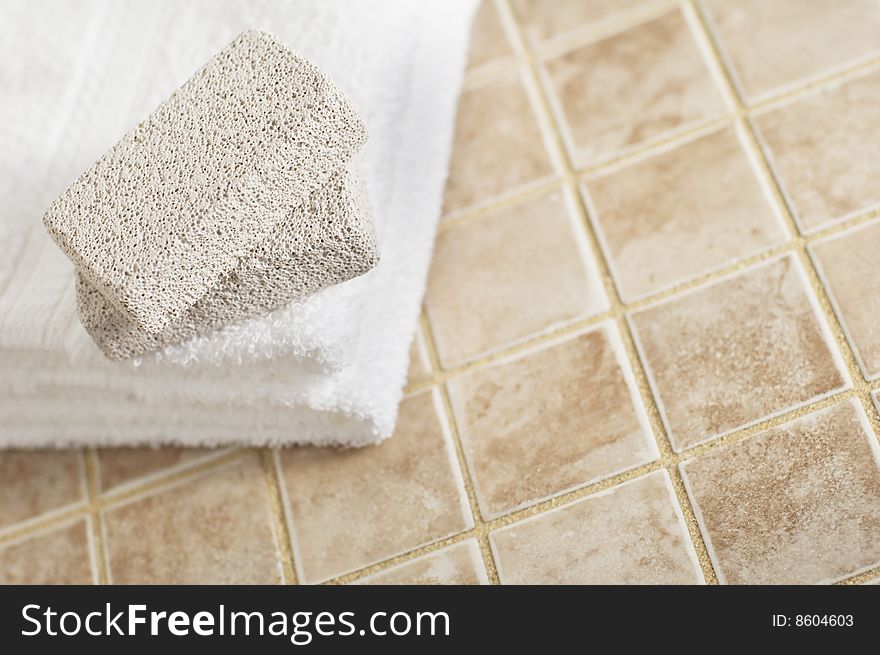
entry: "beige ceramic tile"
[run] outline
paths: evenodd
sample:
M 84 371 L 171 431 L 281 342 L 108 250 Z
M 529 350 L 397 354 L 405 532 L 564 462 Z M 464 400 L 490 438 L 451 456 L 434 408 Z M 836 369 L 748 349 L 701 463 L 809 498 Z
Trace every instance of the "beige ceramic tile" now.
M 88 543 L 87 522 L 82 520 L 74 524 L 33 535 L 0 548 L 0 584 L 90 584 L 94 582 Z
M 574 224 L 562 191 L 555 191 L 443 231 L 437 238 L 426 298 L 426 307 L 432 325 L 441 363 L 445 368 L 458 365 L 478 355 L 520 340 L 553 326 L 598 313 L 608 307 L 597 271 L 582 242 L 582 228 Z
M 880 247 L 880 222 L 874 221 L 866 225 L 814 244 L 811 249 L 815 262 L 856 355 L 863 374 L 870 379 L 877 379 L 880 375 L 880 286 L 877 264 Z
M 880 71 L 832 87 L 758 116 L 755 122 L 772 166 L 776 173 L 801 229 L 808 232 L 835 221 L 880 206 L 880 140 L 877 136 L 880 125 Z
M 674 447 L 678 451 L 710 438 L 759 421 L 849 386 L 826 327 L 820 322 L 802 269 L 793 256 L 784 256 L 632 314 L 635 334 Z
M 359 580 L 356 584 L 387 585 L 469 585 L 488 584 L 488 579 L 477 542 L 473 539 L 467 540 L 414 559 Z
M 105 525 L 112 582 L 124 584 L 271 584 L 281 582 L 281 577 L 264 473 L 259 456 L 255 454 L 161 491 L 108 510 L 105 515 Z
M 168 447 L 160 448 L 115 448 L 99 450 L 100 474 L 102 489 L 107 490 L 129 482 L 145 478 L 166 469 L 192 464 L 215 454 L 217 450 Z
M 66 450 L 48 451 L 33 451 L 8 450 L 0 452 L 0 528 L 85 500 L 84 473 L 82 466 L 82 457 L 79 452 Z
M 379 445 L 357 449 L 298 448 L 281 451 L 281 464 L 293 527 L 295 551 L 301 579 L 311 584 L 373 564 L 428 543 L 453 535 L 470 528 L 472 523 L 463 484 L 451 444 L 439 421 L 435 397 L 430 391 L 403 400 L 394 436 Z
M 482 0 L 473 21 L 468 59 L 468 68 L 473 69 L 490 64 L 496 64 L 502 61 L 511 62 L 515 61 L 512 49 L 505 32 L 493 0 Z
M 850 400 L 682 464 L 682 473 L 721 581 L 742 584 L 803 584 L 832 581 L 880 564 L 880 451 L 859 402 Z
M 787 235 L 780 220 L 774 214 L 734 128 L 729 127 L 586 182 L 592 216 L 611 264 L 619 291 L 624 301 L 631 301 L 712 271 L 785 241 Z
M 557 35 L 600 22 L 622 11 L 641 5 L 649 4 L 644 0 L 555 0 L 549 8 L 546 0 L 512 0 L 511 5 L 516 17 L 523 26 L 526 36 L 531 42 L 536 43 Z
M 694 584 L 703 582 L 681 513 L 677 507 L 667 472 L 658 471 L 646 476 L 493 532 L 490 536 L 501 582 L 507 584 Z
M 874 53 L 880 53 L 880 3 L 874 0 L 703 0 L 703 7 L 723 52 L 730 63 L 741 91 L 749 99 L 827 71 Z
M 657 451 L 633 384 L 616 329 L 608 322 L 600 327 L 508 361 L 451 379 L 449 388 L 465 452 L 475 479 L 477 496 L 483 515 L 492 517 L 656 459 Z
M 725 112 L 725 106 L 693 39 L 683 16 L 677 9 L 670 13 L 614 36 L 572 51 L 545 63 L 546 74 L 554 106 L 562 117 L 563 129 L 572 159 L 576 166 L 583 166 L 632 147 L 681 130 Z
M 444 205 L 446 213 L 455 212 L 487 202 L 550 178 L 554 173 L 535 115 L 518 72 L 512 71 L 475 88 L 466 89 L 462 94 L 459 105 Z
M 419 331 L 417 331 L 412 342 L 409 355 L 409 361 L 407 381 L 408 385 L 414 385 L 425 381 L 431 376 L 430 367 Z

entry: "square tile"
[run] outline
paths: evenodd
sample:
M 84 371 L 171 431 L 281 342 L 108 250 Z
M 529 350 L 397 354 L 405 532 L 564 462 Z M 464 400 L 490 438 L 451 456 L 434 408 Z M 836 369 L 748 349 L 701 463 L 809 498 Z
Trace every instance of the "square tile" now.
M 148 495 L 134 498 L 105 512 L 105 534 L 112 582 L 119 584 L 278 584 L 282 578 L 267 492 L 266 480 L 259 455 L 251 455 Z
M 867 224 L 812 244 L 810 248 L 814 261 L 834 306 L 835 311 L 846 333 L 862 372 L 868 380 L 880 379 L 880 276 L 877 271 L 877 257 L 880 252 L 880 221 L 873 221 Z
M 605 310 L 608 306 L 599 275 L 586 244 L 582 227 L 574 223 L 567 197 L 559 190 L 507 207 L 491 214 L 450 227 L 438 234 L 426 296 L 426 308 L 433 329 L 441 364 L 448 368 L 546 330 Z
M 86 490 L 82 455 L 79 451 L 61 450 L 30 451 L 18 450 L 7 450 L 0 453 L 0 529 L 33 517 L 86 501 Z
M 849 381 L 829 331 L 809 289 L 805 272 L 793 255 L 785 255 L 631 314 L 631 326 L 673 446 L 677 451 L 758 422 L 849 387 Z
M 88 524 L 84 519 L 72 524 L 36 534 L 0 547 L 0 585 L 27 584 L 92 584 L 96 581 L 93 576 L 91 557 L 89 549 Z
M 834 581 L 880 564 L 880 450 L 860 403 L 852 399 L 735 443 L 681 464 L 682 474 L 721 582 L 740 584 L 808 584 Z
M 473 526 L 462 478 L 449 437 L 441 424 L 438 412 L 442 410 L 434 393 L 424 392 L 402 401 L 395 435 L 378 445 L 357 449 L 300 448 L 283 450 L 280 455 L 300 581 L 315 583 L 362 568 L 426 544 L 463 532 Z
M 475 15 L 472 25 L 467 67 L 471 70 L 489 65 L 496 65 L 500 63 L 515 63 L 515 58 L 496 7 L 496 3 L 492 0 L 482 0 Z
M 448 214 L 462 211 L 511 194 L 549 179 L 555 174 L 534 112 L 519 73 L 512 71 L 478 86 L 465 89 L 460 98 L 444 202 L 444 212 Z
M 606 20 L 621 12 L 637 6 L 651 4 L 645 0 L 591 0 L 587 3 L 583 0 L 554 0 L 550 10 L 546 0 L 511 0 L 511 6 L 515 16 L 522 25 L 527 39 L 535 45 L 552 37 L 584 28 Z
M 101 486 L 103 490 L 109 490 L 130 482 L 143 481 L 170 469 L 180 469 L 229 450 L 180 448 L 176 447 L 147 448 L 125 448 L 102 449 L 98 450 Z
M 740 135 L 734 127 L 727 127 L 585 182 L 591 217 L 609 261 L 621 298 L 629 302 L 708 273 L 786 241 L 789 236 L 768 201 L 768 193 L 755 175 L 755 170 L 742 146 Z
M 359 580 L 354 584 L 387 585 L 484 585 L 489 583 L 478 544 L 475 539 L 469 539 L 368 576 Z
M 770 163 L 802 232 L 810 232 L 880 206 L 880 141 L 877 137 L 880 121 L 877 108 L 880 103 L 880 72 L 873 72 L 757 115 L 754 122 Z
M 681 12 L 677 10 L 619 34 L 577 49 L 545 62 L 544 66 L 552 104 L 557 112 L 572 161 L 578 168 L 690 127 L 697 123 L 723 115 L 727 110 Z
M 481 513 L 491 518 L 657 459 L 658 453 L 615 326 L 605 322 L 601 327 L 451 379 L 449 389 L 465 452 L 472 472 Z
M 501 582 L 505 584 L 700 584 L 703 578 L 666 470 L 661 470 L 493 532 L 490 536 Z
M 873 0 L 702 0 L 707 20 L 731 69 L 740 92 L 746 99 L 753 100 L 794 83 L 803 82 L 810 78 L 871 55 L 880 53 L 880 4 Z

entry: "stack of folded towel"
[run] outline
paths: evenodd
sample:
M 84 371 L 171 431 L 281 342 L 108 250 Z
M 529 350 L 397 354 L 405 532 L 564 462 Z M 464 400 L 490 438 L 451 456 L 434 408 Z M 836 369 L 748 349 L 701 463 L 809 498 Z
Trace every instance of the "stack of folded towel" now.
M 304 0 L 282 3 L 228 1 L 198 3 L 181 1 L 78 4 L 12 2 L 0 22 L 1 82 L 13 101 L 0 111 L 0 209 L 0 445 L 32 446 L 79 443 L 283 443 L 368 444 L 391 434 L 438 216 L 473 2 Z M 119 141 L 119 136 L 164 99 L 168 99 Z M 38 224 L 46 206 L 45 221 L 56 247 Z

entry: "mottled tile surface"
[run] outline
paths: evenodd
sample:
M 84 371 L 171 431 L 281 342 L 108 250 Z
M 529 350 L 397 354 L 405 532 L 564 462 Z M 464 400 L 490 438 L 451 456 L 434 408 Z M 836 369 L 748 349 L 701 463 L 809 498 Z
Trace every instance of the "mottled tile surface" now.
M 545 39 L 604 20 L 620 12 L 636 6 L 648 4 L 645 0 L 553 0 L 552 11 L 547 11 L 548 7 L 547 0 L 512 0 L 511 5 L 515 14 L 523 24 L 527 38 L 535 44 Z
M 656 459 L 656 449 L 632 384 L 623 372 L 620 342 L 614 327 L 608 324 L 533 353 L 452 379 L 449 388 L 463 443 L 474 477 L 477 495 L 483 515 L 494 516 L 541 499 Z
M 0 452 L 0 528 L 85 500 L 85 492 L 81 453 L 74 451 L 61 450 L 55 451 L 32 451 L 8 450 Z
M 431 376 L 430 367 L 424 347 L 421 341 L 421 336 L 417 333 L 414 337 L 410 348 L 407 381 L 410 385 L 417 384 L 423 382 Z
M 267 493 L 267 485 L 259 457 L 255 455 L 222 467 L 210 473 L 111 509 L 104 514 L 112 582 L 122 584 L 272 584 L 281 582 L 281 577 Z
M 488 584 L 488 579 L 477 542 L 473 538 L 422 556 L 359 580 L 356 584 L 387 585 L 469 585 Z
M 403 401 L 394 435 L 379 445 L 361 449 L 296 448 L 281 452 L 282 469 L 292 518 L 295 547 L 302 578 L 307 582 L 318 582 L 371 564 L 468 529 L 472 523 L 462 482 L 451 444 L 441 428 L 432 393 L 425 392 Z
M 782 188 L 791 204 L 800 229 L 809 232 L 836 220 L 880 205 L 880 141 L 877 137 L 878 129 L 877 108 L 880 104 L 880 73 L 875 72 L 831 87 L 758 116 L 755 123 L 766 146 L 771 164 L 779 177 Z
M 880 453 L 858 401 L 850 400 L 775 429 L 770 430 L 683 464 L 681 468 L 722 581 L 743 584 L 804 584 L 833 581 L 880 562 Z
M 583 166 L 609 155 L 723 113 L 725 107 L 681 13 L 677 10 L 617 35 L 572 51 L 545 63 L 546 73 L 555 103 L 566 127 L 571 157 L 577 166 Z
M 819 266 L 824 283 L 835 304 L 835 308 L 855 351 L 864 375 L 872 379 L 880 377 L 880 272 L 877 265 L 880 254 L 880 222 L 874 221 L 866 225 L 812 245 L 812 253 Z
M 751 98 L 818 74 L 869 54 L 880 52 L 880 4 L 874 0 L 701 0 L 710 24 L 714 29 L 743 93 Z
M 193 463 L 213 455 L 216 451 L 208 449 L 194 449 L 170 447 L 160 448 L 119 448 L 103 449 L 99 451 L 100 475 L 102 489 L 106 490 L 131 481 L 139 480 L 157 473 L 165 469 Z
M 774 214 L 734 129 L 728 127 L 652 157 L 587 181 L 586 185 L 596 226 L 602 237 L 622 299 L 630 301 L 709 272 L 787 240 L 787 235 L 780 221 Z
M 441 363 L 447 367 L 458 365 L 475 356 L 527 337 L 552 326 L 605 310 L 607 303 L 594 265 L 584 265 L 589 256 L 576 233 L 581 227 L 574 224 L 562 191 L 554 192 L 504 208 L 494 213 L 445 230 L 437 238 L 426 298 L 426 306 L 433 328 Z
M 676 508 L 674 497 L 666 471 L 658 471 L 636 480 L 493 532 L 490 537 L 496 557 L 501 582 L 508 584 L 695 584 L 703 581 L 682 519 Z
M 51 531 L 38 533 L 27 538 L 7 545 L 0 546 L 0 585 L 19 584 L 90 584 L 94 583 L 89 551 L 86 521 L 83 520 L 68 526 L 58 528 Z
M 845 387 L 847 383 L 817 318 L 801 267 L 792 256 L 784 256 L 633 314 L 631 319 L 674 446 L 678 451 L 714 436 L 751 424 Z
M 502 61 L 510 61 L 514 60 L 513 51 L 506 35 L 493 0 L 482 0 L 477 10 L 472 27 L 472 35 L 468 57 L 468 69 L 475 69 L 488 64 L 496 64 Z
M 444 208 L 447 213 L 454 212 L 478 205 L 548 178 L 554 173 L 533 110 L 518 72 L 512 71 L 482 85 L 464 91 L 459 102 Z

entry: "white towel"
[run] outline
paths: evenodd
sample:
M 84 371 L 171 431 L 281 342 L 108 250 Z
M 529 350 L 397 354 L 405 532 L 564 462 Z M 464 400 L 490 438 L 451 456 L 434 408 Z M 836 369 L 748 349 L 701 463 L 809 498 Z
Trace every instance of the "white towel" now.
M 406 373 L 408 347 L 416 322 L 438 216 L 474 2 L 439 0 L 293 0 L 288 2 L 227 0 L 141 0 L 137 2 L 17 0 L 0 5 L 0 294 L 0 445 L 33 446 L 84 443 L 276 443 L 367 444 L 390 434 Z M 382 261 L 374 271 L 271 314 L 170 349 L 139 364 L 114 364 L 103 359 L 76 319 L 72 267 L 45 234 L 39 220 L 48 203 L 97 157 L 234 36 L 248 27 L 271 31 L 327 71 L 356 104 L 371 137 L 361 160 L 376 219 Z

